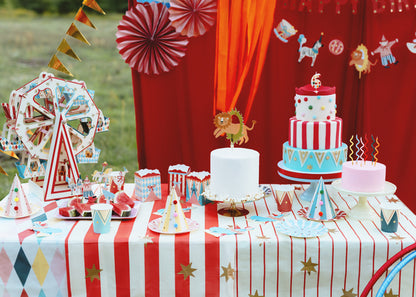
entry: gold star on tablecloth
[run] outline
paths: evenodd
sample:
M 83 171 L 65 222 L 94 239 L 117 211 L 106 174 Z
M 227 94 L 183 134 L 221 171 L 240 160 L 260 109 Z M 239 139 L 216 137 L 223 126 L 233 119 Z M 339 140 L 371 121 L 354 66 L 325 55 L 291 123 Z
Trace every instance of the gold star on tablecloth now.
M 333 234 L 337 232 L 339 231 L 335 228 L 330 228 L 332 229 L 328 228 L 328 232 L 330 233 L 334 233 Z
M 312 257 L 310 257 L 307 262 L 301 261 L 301 262 L 304 266 L 301 270 L 301 271 L 305 271 L 309 273 L 308 274 L 309 276 L 312 271 L 316 272 L 315 267 L 315 266 L 319 265 L 318 264 L 314 263 L 312 263 L 311 258 Z
M 353 290 L 353 288 L 351 288 L 351 289 L 347 291 L 344 289 L 342 289 L 343 293 L 344 294 L 340 297 L 355 297 L 358 295 L 352 292 Z
M 145 240 L 144 246 L 145 245 L 146 248 L 148 243 L 153 243 L 153 237 L 151 237 L 147 235 L 145 236 L 144 236 L 141 238 Z
M 180 265 L 182 269 L 178 274 L 183 274 L 184 276 L 184 280 L 185 280 L 190 276 L 196 277 L 193 274 L 193 272 L 197 270 L 197 269 L 192 268 L 192 263 L 191 263 L 187 265 L 180 264 Z
M 230 277 L 231 278 L 234 280 L 234 275 L 235 271 L 231 266 L 231 262 L 230 264 L 229 262 L 228 267 L 221 266 L 221 267 L 223 270 L 223 272 L 220 277 L 222 277 L 224 276 L 226 280 L 227 283 Z
M 101 273 L 102 269 L 97 269 L 95 268 L 95 264 L 93 264 L 92 268 L 86 268 L 87 272 L 87 276 L 84 278 L 90 278 L 90 280 L 92 283 L 95 278 L 99 280 L 100 280 L 100 271 Z
M 257 236 L 258 240 L 259 239 L 267 240 L 271 238 L 264 235 L 261 236 Z
M 390 289 L 389 293 L 385 293 L 384 296 L 385 297 L 399 297 L 399 295 L 393 294 L 392 289 Z
M 265 297 L 263 296 L 258 295 L 258 291 L 257 289 L 254 295 L 250 294 L 249 293 L 249 297 Z
M 390 235 L 390 239 L 395 240 L 400 240 L 400 241 L 406 238 L 399 235 L 400 234 L 396 234 L 394 235 Z
M 393 197 L 391 198 L 387 198 L 388 202 L 393 203 L 398 203 L 399 201 L 400 200 Z

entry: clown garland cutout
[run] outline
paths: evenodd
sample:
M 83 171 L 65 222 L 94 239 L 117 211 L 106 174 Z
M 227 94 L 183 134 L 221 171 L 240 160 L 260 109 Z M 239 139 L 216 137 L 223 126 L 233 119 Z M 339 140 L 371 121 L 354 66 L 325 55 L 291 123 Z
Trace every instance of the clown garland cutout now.
M 381 60 L 382 64 L 385 68 L 390 68 L 389 64 L 397 64 L 398 62 L 391 52 L 391 48 L 394 44 L 398 42 L 398 41 L 397 37 L 394 41 L 388 41 L 383 34 L 381 41 L 379 42 L 380 46 L 370 53 L 373 55 L 378 52 L 380 55 Z
M 235 109 L 229 112 L 223 112 L 216 115 L 214 119 L 214 124 L 217 128 L 214 132 L 215 139 L 217 138 L 225 133 L 227 139 L 231 140 L 231 147 L 234 147 L 235 142 L 239 141 L 239 145 L 248 142 L 249 138 L 246 131 L 251 131 L 254 127 L 256 121 L 253 120 L 251 128 L 245 125 L 242 115 Z M 233 116 L 237 116 L 239 123 L 233 123 Z

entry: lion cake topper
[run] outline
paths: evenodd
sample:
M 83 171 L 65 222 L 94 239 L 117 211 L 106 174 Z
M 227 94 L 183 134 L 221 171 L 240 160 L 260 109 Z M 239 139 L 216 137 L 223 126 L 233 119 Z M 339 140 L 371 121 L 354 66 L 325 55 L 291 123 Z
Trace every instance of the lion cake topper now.
M 225 133 L 227 138 L 231 143 L 232 148 L 237 141 L 239 145 L 248 142 L 249 138 L 247 132 L 252 130 L 256 122 L 257 121 L 253 120 L 251 128 L 245 125 L 243 117 L 240 112 L 235 109 L 228 112 L 222 112 L 218 114 L 214 117 L 214 124 L 216 128 L 213 134 L 217 138 Z M 233 117 L 236 117 L 238 120 L 238 122 L 233 122 Z

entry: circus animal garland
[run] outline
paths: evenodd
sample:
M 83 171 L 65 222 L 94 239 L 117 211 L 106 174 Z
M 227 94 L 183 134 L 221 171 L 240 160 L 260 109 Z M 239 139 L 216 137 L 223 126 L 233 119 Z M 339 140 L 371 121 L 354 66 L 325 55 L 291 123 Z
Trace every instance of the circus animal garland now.
M 247 127 L 244 123 L 243 116 L 235 109 L 229 112 L 224 112 L 217 114 L 214 118 L 214 124 L 217 128 L 214 132 L 215 139 L 225 133 L 227 139 L 231 140 L 231 147 L 233 147 L 235 142 L 239 141 L 239 145 L 246 143 L 249 139 L 248 134 L 247 136 L 247 131 L 251 131 L 254 127 L 256 121 L 253 120 L 251 128 Z M 239 123 L 232 123 L 233 116 L 237 116 Z
M 354 65 L 356 69 L 359 73 L 359 78 L 361 78 L 361 75 L 362 71 L 365 75 L 366 74 L 371 72 L 371 66 L 372 66 L 376 65 L 377 61 L 377 59 L 375 63 L 372 63 L 369 59 L 368 55 L 368 51 L 365 45 L 361 44 L 352 52 L 351 57 L 351 61 L 350 59 L 349 66 L 350 66 Z
M 303 46 L 307 41 L 306 37 L 302 34 L 300 35 L 298 39 L 299 45 L 299 57 L 298 62 L 300 63 L 303 59 L 306 56 L 312 58 L 311 67 L 313 67 L 320 48 L 323 46 L 322 41 L 323 32 L 322 31 L 320 38 L 314 44 L 312 48 L 307 47 Z

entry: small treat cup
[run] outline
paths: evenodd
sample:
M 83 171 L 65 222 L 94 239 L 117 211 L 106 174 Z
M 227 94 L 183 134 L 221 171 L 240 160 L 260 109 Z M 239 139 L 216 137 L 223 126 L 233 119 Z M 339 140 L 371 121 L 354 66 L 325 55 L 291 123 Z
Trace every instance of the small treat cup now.
M 399 221 L 400 207 L 398 204 L 392 203 L 384 203 L 382 204 L 381 205 L 380 216 L 381 226 L 381 230 L 384 232 L 392 233 L 397 232 L 398 226 Z
M 272 192 L 277 204 L 278 210 L 278 211 L 283 212 L 289 212 L 292 210 L 292 206 L 294 194 L 294 186 L 292 185 L 272 185 Z
M 113 206 L 110 204 L 98 203 L 91 206 L 93 225 L 93 229 L 95 233 L 101 233 L 99 234 L 108 233 L 110 230 L 110 226 Z

